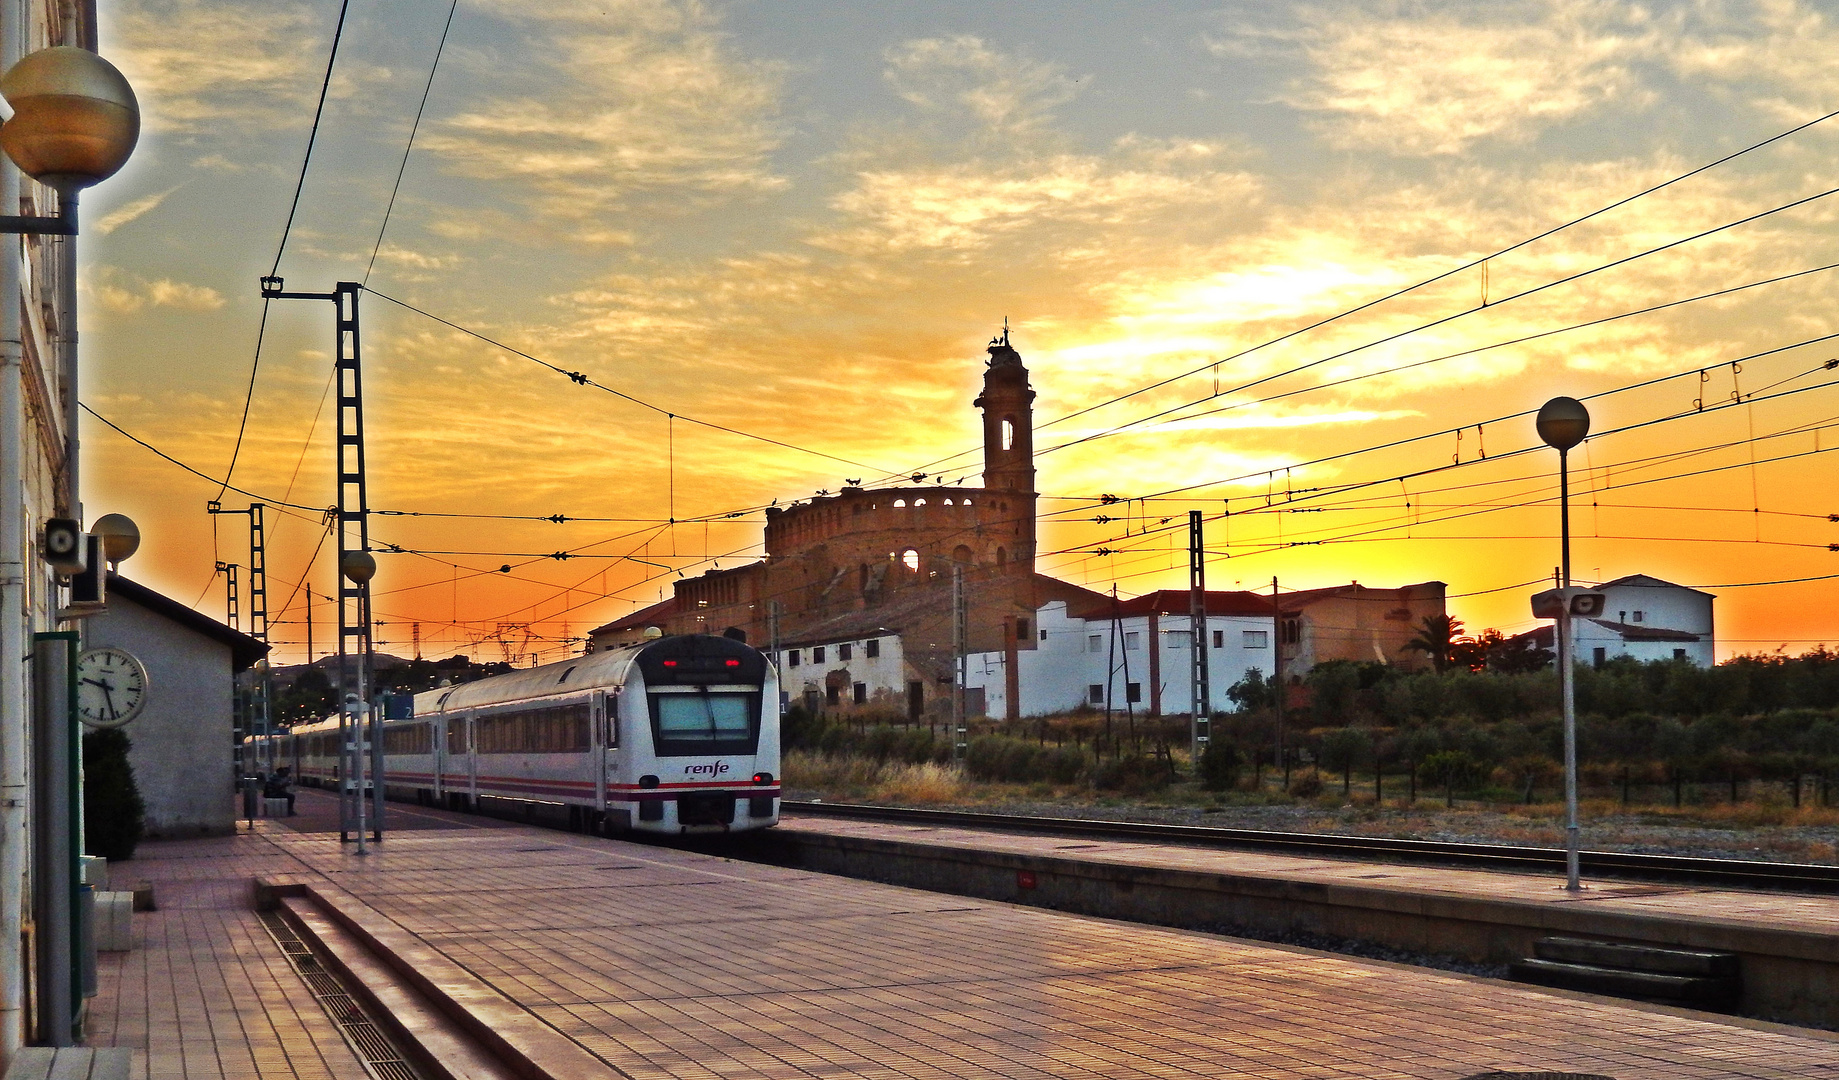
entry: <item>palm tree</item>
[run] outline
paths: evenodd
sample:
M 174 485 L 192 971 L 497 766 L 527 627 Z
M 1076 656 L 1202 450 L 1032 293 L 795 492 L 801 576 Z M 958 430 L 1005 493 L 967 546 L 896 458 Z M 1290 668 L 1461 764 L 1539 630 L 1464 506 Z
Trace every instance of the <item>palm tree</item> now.
M 1404 649 L 1421 651 L 1427 654 L 1437 672 L 1444 672 L 1450 665 L 1453 645 L 1463 629 L 1462 621 L 1447 615 L 1430 615 L 1422 619 L 1416 636 L 1406 643 Z

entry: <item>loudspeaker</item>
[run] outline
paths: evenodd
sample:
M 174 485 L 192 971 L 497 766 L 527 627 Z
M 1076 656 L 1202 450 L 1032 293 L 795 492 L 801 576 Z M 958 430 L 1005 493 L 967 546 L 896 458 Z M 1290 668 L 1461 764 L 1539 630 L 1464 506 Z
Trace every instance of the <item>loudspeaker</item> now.
M 82 534 L 83 546 L 87 553 L 86 566 L 70 577 L 70 606 L 74 608 L 85 605 L 103 606 L 106 601 L 106 560 L 101 537 L 91 534 Z
M 68 577 L 82 572 L 86 567 L 88 550 L 80 523 L 76 519 L 62 518 L 52 518 L 45 521 L 41 550 L 42 556 L 49 565 L 61 575 Z

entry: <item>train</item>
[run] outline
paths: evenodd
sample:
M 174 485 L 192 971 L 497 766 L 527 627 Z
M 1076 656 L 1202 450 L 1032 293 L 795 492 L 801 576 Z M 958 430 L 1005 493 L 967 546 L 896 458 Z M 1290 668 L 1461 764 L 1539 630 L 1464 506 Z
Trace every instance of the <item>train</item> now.
M 523 804 L 526 817 L 566 814 L 566 828 L 599 834 L 652 833 L 675 835 L 739 832 L 766 828 L 778 823 L 781 794 L 779 700 L 776 672 L 766 656 L 736 637 L 698 634 L 666 636 L 414 695 L 412 715 L 382 722 L 385 797 L 466 812 Z M 334 717 L 275 735 L 261 758 L 289 766 L 303 784 L 335 788 L 340 778 L 339 723 Z

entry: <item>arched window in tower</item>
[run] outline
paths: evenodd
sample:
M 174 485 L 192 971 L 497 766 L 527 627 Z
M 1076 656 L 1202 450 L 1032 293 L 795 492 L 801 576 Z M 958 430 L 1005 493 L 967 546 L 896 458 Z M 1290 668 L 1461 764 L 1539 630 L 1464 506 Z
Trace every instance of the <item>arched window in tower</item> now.
M 1007 451 L 1014 449 L 1015 424 L 1013 418 L 1005 418 L 1001 421 L 1000 444 L 1002 450 Z
M 904 551 L 901 556 L 901 561 L 906 568 L 910 571 L 917 572 L 920 567 L 920 558 L 917 550 L 909 548 Z
M 859 582 L 858 587 L 860 593 L 865 594 L 869 591 L 870 573 L 869 566 L 865 563 L 859 564 L 858 573 Z
M 896 499 L 893 504 L 896 508 L 905 507 L 906 505 L 906 499 Z
M 958 545 L 954 550 L 952 558 L 954 563 L 964 566 L 970 566 L 974 561 L 974 551 L 967 545 Z
M 1006 548 L 999 546 L 996 552 L 996 563 L 999 567 L 1006 565 Z

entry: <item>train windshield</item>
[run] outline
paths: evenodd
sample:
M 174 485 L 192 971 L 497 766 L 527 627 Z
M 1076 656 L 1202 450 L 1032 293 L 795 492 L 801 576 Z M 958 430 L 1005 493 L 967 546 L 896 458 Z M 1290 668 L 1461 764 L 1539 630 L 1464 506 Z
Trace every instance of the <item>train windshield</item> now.
M 687 756 L 729 753 L 752 754 L 757 748 L 760 694 L 756 693 L 711 691 L 699 688 L 688 692 L 654 692 L 650 695 L 654 738 L 659 756 Z

